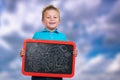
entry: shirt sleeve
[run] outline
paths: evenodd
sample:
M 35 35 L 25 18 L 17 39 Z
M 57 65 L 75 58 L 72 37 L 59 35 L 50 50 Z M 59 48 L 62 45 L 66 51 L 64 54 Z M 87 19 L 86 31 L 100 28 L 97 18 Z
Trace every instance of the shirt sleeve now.
M 62 39 L 63 41 L 67 41 L 67 38 L 65 34 L 62 34 Z
M 34 33 L 33 37 L 32 38 L 32 39 L 36 39 L 37 37 L 37 33 L 38 32 Z

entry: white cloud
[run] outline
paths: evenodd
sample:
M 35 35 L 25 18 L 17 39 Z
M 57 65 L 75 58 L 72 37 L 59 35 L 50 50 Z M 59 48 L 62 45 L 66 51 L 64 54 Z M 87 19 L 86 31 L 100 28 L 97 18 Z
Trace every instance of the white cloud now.
M 68 11 L 73 11 L 78 5 L 77 5 L 78 4 L 78 0 L 75 1 L 68 0 L 64 3 L 64 7 L 66 10 L 68 10 Z M 76 4 L 76 5 L 75 5 Z
M 83 72 L 86 71 L 89 73 L 90 70 L 95 70 L 93 69 L 94 67 L 95 66 L 103 62 L 104 60 L 104 56 L 103 55 L 99 55 L 89 60 L 87 60 L 85 56 L 79 56 L 78 55 L 77 60 L 76 64 L 77 63 L 76 65 L 75 74 L 73 78 L 64 78 L 64 80 L 84 80 L 88 79 L 91 80 L 95 80 L 100 79 L 98 78 L 102 76 L 101 75 L 96 73 L 96 77 L 92 74 L 91 73 L 89 74 Z
M 110 17 L 110 15 L 104 15 L 102 16 L 101 16 L 97 18 L 96 19 L 97 22 L 95 24 L 97 27 L 96 31 L 94 32 L 96 32 L 95 35 L 95 36 L 104 35 L 104 42 L 103 40 L 104 44 L 105 45 L 109 45 L 109 47 L 112 43 L 112 45 L 117 44 L 119 44 L 120 40 L 119 36 L 118 38 L 120 30 L 119 29 L 119 25 L 117 25 L 108 21 L 108 20 Z
M 81 73 L 80 75 L 79 73 L 79 76 L 75 78 L 66 78 L 68 79 L 65 78 L 64 80 L 112 80 L 110 79 L 115 80 L 119 80 L 120 76 L 119 78 L 119 75 L 114 75 L 106 74 L 102 73 L 104 74 L 93 74 L 95 75 L 91 74 L 85 74 Z
M 83 0 L 84 4 L 87 6 L 88 10 L 93 9 L 100 5 L 100 4 L 102 0 Z
M 7 71 L 1 71 L 0 74 L 0 80 L 31 80 L 31 77 L 29 76 L 25 76 L 20 73 L 20 70 L 16 70 L 11 72 Z
M 35 9 L 30 9 L 30 8 L 26 6 L 28 5 L 24 3 L 26 2 L 20 2 L 18 3 L 17 4 L 17 9 L 15 13 L 10 13 L 5 10 L 2 12 L 1 17 L 1 21 L 0 34 L 1 38 L 3 36 L 5 36 L 14 32 L 17 32 L 20 36 L 24 38 L 29 38 L 27 37 L 31 38 L 32 35 L 33 37 L 33 33 L 35 31 L 42 28 L 42 27 L 39 26 L 42 24 L 41 21 L 41 15 L 42 7 L 44 6 L 36 5 L 34 4 L 36 3 L 31 3 L 35 5 L 34 6 L 33 8 Z M 32 25 L 30 27 L 32 28 L 33 32 L 27 32 L 22 30 L 24 22 L 26 24 Z
M 119 28 L 118 30 L 119 26 L 117 26 L 114 24 L 108 22 L 109 17 L 108 13 L 106 16 L 106 14 L 95 18 L 95 22 L 94 23 L 90 23 L 89 20 L 87 23 L 87 21 L 83 23 L 86 25 L 86 32 L 91 39 L 90 40 L 92 39 L 93 40 L 97 38 L 98 37 L 103 36 L 104 38 L 103 42 L 105 46 L 106 45 L 110 45 L 109 44 L 108 42 L 110 41 L 110 44 L 116 44 L 117 43 L 118 44 L 120 40 L 118 36 L 119 36 L 119 30 L 120 32 Z M 107 42 L 108 44 L 106 44 Z
M 79 54 L 86 55 L 92 50 L 92 46 L 89 41 L 86 40 L 88 39 L 80 38 L 79 39 L 77 43 L 78 48 L 79 50 Z
M 10 62 L 9 65 L 11 69 L 16 70 L 21 69 L 21 63 L 20 58 L 17 57 L 17 58 Z
M 80 70 L 83 71 L 89 71 L 90 70 L 95 66 L 101 63 L 102 61 L 103 63 L 104 57 L 103 55 L 99 55 L 91 59 L 87 62 L 86 61 L 86 65 Z
M 2 11 L 1 18 L 1 23 L 0 32 L 0 36 L 2 36 L 7 35 L 16 30 L 19 30 L 20 29 L 20 25 L 18 20 L 17 20 L 15 15 L 13 14 L 11 14 L 6 11 L 4 11 L 3 13 Z
M 0 46 L 6 49 L 6 50 L 11 51 L 12 50 L 12 46 L 5 41 L 1 39 L 0 40 Z
M 51 3 L 52 4 L 57 7 L 59 6 L 59 5 L 62 0 L 52 0 Z
M 119 80 L 120 76 L 119 77 L 119 73 L 117 74 L 113 74 L 115 73 L 111 74 L 109 73 L 111 72 L 106 72 L 108 73 L 104 72 L 108 69 L 113 69 L 115 68 L 111 68 L 114 67 L 114 62 L 116 65 L 116 61 L 118 66 L 118 62 L 120 59 L 120 55 L 118 55 L 112 63 L 112 65 L 111 62 L 111 60 L 105 58 L 105 56 L 101 55 L 99 55 L 89 60 L 85 59 L 85 55 L 84 57 L 82 56 L 77 58 L 77 60 L 80 60 L 78 61 L 77 61 L 75 74 L 73 78 L 64 78 L 64 80 L 98 80 L 98 79 L 102 80 L 100 79 L 105 80 L 112 80 L 110 79 L 115 80 Z M 97 73 L 92 73 L 90 72 L 92 70 L 94 71 L 101 70 L 100 72 L 102 73 L 98 73 L 96 72 Z M 107 67 L 108 63 L 111 64 L 110 67 L 111 65 L 112 67 L 110 68 Z M 120 65 L 119 67 L 116 68 L 119 69 L 120 69 Z M 105 69 L 100 69 L 103 67 Z M 88 72 L 89 73 L 84 73 L 84 72 Z M 83 61 L 80 61 L 81 60 Z
M 86 28 L 87 33 L 90 34 L 94 34 L 98 28 L 97 27 L 97 26 L 93 24 L 94 25 L 89 26 L 89 28 Z
M 116 57 L 107 68 L 107 70 L 106 71 L 110 73 L 114 73 L 115 72 L 120 71 L 120 52 L 117 56 L 116 54 Z
M 10 76 L 8 72 L 4 71 L 2 72 L 0 72 L 0 80 L 13 80 Z
M 120 14 L 120 10 L 118 10 L 120 6 L 120 0 L 117 0 L 111 10 L 110 15 L 111 16 L 116 14 Z
M 100 5 L 101 1 L 102 0 L 78 0 L 74 1 L 68 0 L 64 3 L 64 8 L 67 10 L 73 12 L 71 11 L 75 11 L 74 10 L 79 8 L 79 12 L 81 12 L 80 9 L 82 10 L 83 7 L 87 9 L 88 10 L 94 9 L 98 6 Z
M 8 70 L 10 70 L 10 71 L 6 71 L 7 74 L 10 74 L 8 75 L 9 77 L 6 76 L 7 78 L 11 77 L 11 80 L 30 80 L 31 79 L 31 76 L 26 76 L 22 74 L 21 68 L 22 69 L 22 58 L 21 57 L 16 57 L 15 59 L 12 60 L 12 61 L 10 61 L 8 66 Z M 5 79 L 5 80 L 9 80 L 9 79 Z M 11 72 L 11 71 L 13 71 Z M 0 80 L 1 80 L 1 79 Z
M 95 17 L 96 18 L 92 21 L 88 21 L 88 20 L 83 21 L 83 22 L 85 26 L 86 33 L 93 38 L 96 37 L 100 36 L 100 35 L 105 33 L 109 31 L 107 31 L 108 29 L 108 25 L 106 21 L 107 17 L 105 15 L 101 15 L 103 16 Z M 93 21 L 94 21 L 94 22 L 93 23 Z M 109 25 L 109 27 L 110 27 L 110 26 Z M 94 35 L 94 36 L 93 37 L 93 35 Z

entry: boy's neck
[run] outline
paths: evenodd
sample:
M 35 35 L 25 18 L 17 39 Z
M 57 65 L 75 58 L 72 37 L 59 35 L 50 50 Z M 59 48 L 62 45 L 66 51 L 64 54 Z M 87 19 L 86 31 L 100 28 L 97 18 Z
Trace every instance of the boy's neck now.
M 56 28 L 52 30 L 47 28 L 46 29 L 51 32 L 52 32 L 56 30 Z

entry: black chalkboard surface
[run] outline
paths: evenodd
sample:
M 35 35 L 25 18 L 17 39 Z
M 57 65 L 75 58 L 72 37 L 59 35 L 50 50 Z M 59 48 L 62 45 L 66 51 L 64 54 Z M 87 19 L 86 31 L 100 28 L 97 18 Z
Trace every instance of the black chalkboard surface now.
M 56 77 L 72 77 L 74 73 L 74 64 L 75 66 L 73 51 L 75 48 L 75 44 L 72 42 L 55 41 L 45 40 L 38 40 L 28 39 L 26 40 L 25 40 L 24 44 L 24 48 L 26 53 L 24 57 L 23 58 L 22 62 L 23 62 L 22 68 L 23 74 L 33 76 L 39 76 Z

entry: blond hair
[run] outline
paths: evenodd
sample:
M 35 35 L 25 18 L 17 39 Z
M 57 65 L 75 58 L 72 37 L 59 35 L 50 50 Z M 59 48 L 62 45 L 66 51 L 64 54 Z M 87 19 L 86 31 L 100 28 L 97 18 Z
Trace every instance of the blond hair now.
M 43 7 L 42 16 L 42 21 L 44 18 L 45 12 L 48 10 L 56 10 L 59 14 L 59 20 L 60 18 L 60 13 L 59 9 L 52 5 L 50 5 L 46 6 L 44 9 Z

